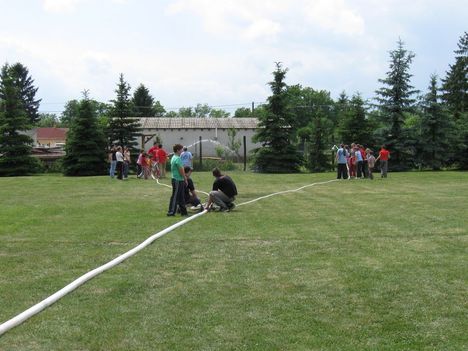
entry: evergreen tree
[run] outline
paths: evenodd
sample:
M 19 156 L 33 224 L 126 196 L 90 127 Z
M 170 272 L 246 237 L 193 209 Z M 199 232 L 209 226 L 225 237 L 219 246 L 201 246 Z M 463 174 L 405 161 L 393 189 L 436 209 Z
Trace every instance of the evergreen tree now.
M 134 108 L 133 116 L 138 117 L 152 117 L 156 115 L 154 108 L 154 99 L 150 94 L 148 89 L 141 83 L 135 91 L 133 95 L 132 101 Z
M 325 154 L 326 147 L 325 143 L 327 139 L 327 127 L 326 129 L 327 120 L 324 115 L 323 109 L 318 109 L 310 125 L 311 134 L 309 150 L 309 156 L 307 166 L 310 171 L 315 172 L 321 172 L 325 171 L 329 168 L 328 164 L 328 160 Z
M 454 125 L 451 116 L 448 112 L 445 107 L 440 101 L 437 83 L 437 75 L 432 75 L 430 79 L 430 84 L 428 88 L 428 92 L 425 96 L 423 102 L 419 141 L 420 143 L 420 157 L 423 166 L 436 170 L 447 164 L 451 157 L 450 151 L 452 150 Z
M 450 68 L 445 77 L 442 88 L 444 90 L 443 99 L 449 106 L 450 110 L 456 119 L 459 119 L 461 114 L 468 113 L 467 109 L 468 105 L 468 32 L 465 32 L 463 36 L 460 39 L 458 45 L 458 50 L 454 51 L 456 55 L 455 65 L 450 65 Z
M 135 147 L 137 143 L 136 139 L 139 133 L 140 127 L 138 119 L 132 118 L 130 117 L 133 110 L 129 95 L 130 89 L 130 85 L 125 81 L 122 73 L 119 78 L 119 82 L 115 91 L 117 95 L 115 100 L 112 100 L 113 105 L 111 109 L 108 129 L 108 133 L 110 144 L 116 144 L 129 147 L 134 155 L 136 150 Z
M 408 169 L 411 165 L 411 161 L 412 155 L 407 152 L 408 148 L 405 139 L 407 135 L 406 130 L 404 130 L 405 114 L 412 111 L 414 107 L 415 99 L 411 97 L 418 91 L 409 83 L 412 76 L 409 72 L 410 65 L 415 55 L 404 48 L 404 43 L 399 39 L 397 49 L 390 51 L 390 71 L 387 72 L 387 78 L 378 80 L 385 85 L 376 92 L 377 96 L 378 106 L 384 119 L 384 126 L 383 141 L 391 151 L 392 162 L 390 164 L 392 169 L 399 170 Z
M 95 110 L 91 100 L 87 97 L 87 92 L 84 92 L 84 98 L 79 103 L 77 116 L 73 120 L 67 135 L 67 140 L 65 148 L 66 155 L 63 160 L 63 174 L 69 176 L 92 176 L 105 174 L 107 166 L 106 159 L 106 142 L 105 137 L 99 125 Z
M 5 64 L 1 69 L 0 78 L 0 176 L 10 176 L 25 175 L 37 172 L 39 169 L 39 164 L 38 160 L 31 156 L 32 145 L 33 139 L 24 133 L 30 129 L 30 122 L 21 97 L 21 92 L 15 81 L 16 79 L 15 73 L 9 65 Z
M 281 63 L 276 63 L 276 69 L 273 73 L 274 77 L 273 81 L 269 83 L 272 91 L 272 95 L 268 99 L 266 106 L 267 115 L 259 117 L 259 127 L 257 132 L 253 138 L 254 142 L 261 142 L 262 147 L 255 150 L 254 168 L 261 172 L 273 172 L 277 173 L 288 172 L 298 172 L 302 161 L 300 156 L 296 149 L 291 143 L 292 131 L 291 124 L 293 121 L 294 117 L 289 111 L 287 107 L 288 102 L 286 90 L 286 84 L 284 81 L 286 75 L 287 69 L 283 69 Z
M 31 125 L 39 120 L 39 113 L 38 111 L 41 99 L 36 100 L 35 98 L 38 88 L 33 86 L 34 80 L 29 76 L 29 72 L 27 68 L 20 63 L 16 63 L 10 67 L 15 86 L 17 86 L 23 106 L 23 107 L 26 112 L 29 121 Z
M 370 123 L 367 118 L 367 112 L 360 94 L 355 94 L 350 101 L 346 102 L 342 100 L 337 103 L 339 110 L 340 119 L 338 129 L 338 140 L 347 144 L 354 142 L 365 145 L 369 145 L 372 144 L 372 132 Z

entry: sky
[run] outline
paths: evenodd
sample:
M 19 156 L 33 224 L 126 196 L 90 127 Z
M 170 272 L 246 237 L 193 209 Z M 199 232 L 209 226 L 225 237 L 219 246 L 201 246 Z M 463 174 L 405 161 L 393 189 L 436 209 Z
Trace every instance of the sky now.
M 160 101 L 167 111 L 204 104 L 233 113 L 236 108 L 264 102 L 271 93 L 268 84 L 278 61 L 287 69 L 286 83 L 330 92 L 335 100 L 343 90 L 350 96 L 358 92 L 366 99 L 372 99 L 389 69 L 389 51 L 396 49 L 399 38 L 404 42 L 405 48 L 416 55 L 411 66 L 412 84 L 418 89 L 426 91 L 432 73 L 442 78 L 454 60 L 454 51 L 460 38 L 468 28 L 468 0 L 176 0 L 0 0 L 0 64 L 19 62 L 26 66 L 38 90 L 36 97 L 42 99 L 40 112 L 60 114 L 66 101 L 81 98 L 83 90 L 88 90 L 91 98 L 105 103 L 115 98 L 115 91 L 121 72 L 133 91 L 141 84 L 146 86 L 155 100 Z

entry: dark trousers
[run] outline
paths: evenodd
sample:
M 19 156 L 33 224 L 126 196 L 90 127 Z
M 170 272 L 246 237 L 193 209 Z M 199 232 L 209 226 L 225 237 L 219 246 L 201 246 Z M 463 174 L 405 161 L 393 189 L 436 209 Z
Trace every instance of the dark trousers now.
M 357 177 L 360 178 L 362 177 L 363 161 L 357 161 Z
M 123 179 L 124 166 L 124 162 L 118 161 L 116 166 L 118 175 L 117 178 L 121 180 L 122 179 Z
M 337 179 L 342 179 L 340 178 L 347 179 L 348 177 L 346 164 L 338 163 L 337 172 Z
M 187 215 L 187 210 L 185 204 L 185 181 L 179 181 L 173 178 L 172 179 L 172 194 L 170 200 L 168 213 L 173 215 L 177 213 L 177 206 L 179 206 L 180 211 L 181 215 Z

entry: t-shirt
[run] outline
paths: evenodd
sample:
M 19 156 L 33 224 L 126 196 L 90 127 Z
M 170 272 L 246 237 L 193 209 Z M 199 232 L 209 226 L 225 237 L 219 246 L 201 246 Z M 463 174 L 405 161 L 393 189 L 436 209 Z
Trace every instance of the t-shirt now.
M 116 158 L 117 162 L 122 162 L 124 161 L 123 154 L 119 151 L 117 151 L 116 154 Z
M 184 181 L 184 177 L 183 176 L 180 172 L 180 168 L 183 168 L 183 165 L 180 156 L 174 154 L 174 155 L 171 160 L 171 170 L 172 178 L 178 181 Z
M 192 166 L 192 161 L 191 163 L 192 157 L 192 155 L 190 151 L 183 151 L 181 155 L 182 162 L 184 166 Z
M 356 150 L 355 153 L 356 160 L 359 162 L 363 161 L 363 158 L 361 153 L 360 150 Z
M 160 147 L 157 151 L 158 159 L 160 163 L 165 163 L 167 159 L 167 154 L 165 150 L 161 148 Z
M 368 166 L 369 168 L 373 168 L 375 165 L 375 157 L 373 155 L 369 155 L 367 158 L 368 162 Z
M 346 164 L 346 152 L 343 148 L 339 148 L 337 152 L 338 160 L 337 162 L 340 164 Z
M 156 146 L 151 147 L 148 151 L 148 154 L 152 155 L 152 160 L 156 162 L 158 161 L 158 149 L 160 149 Z
M 366 161 L 367 160 L 367 156 L 366 152 L 364 148 L 361 148 L 360 151 L 363 161 Z
M 389 151 L 385 149 L 381 149 L 379 153 L 380 160 L 384 161 L 388 161 L 389 157 Z
M 217 191 L 217 190 L 221 190 L 225 195 L 231 198 L 237 195 L 237 189 L 235 184 L 232 179 L 228 176 L 225 175 L 218 178 L 217 178 L 213 184 L 212 190 Z

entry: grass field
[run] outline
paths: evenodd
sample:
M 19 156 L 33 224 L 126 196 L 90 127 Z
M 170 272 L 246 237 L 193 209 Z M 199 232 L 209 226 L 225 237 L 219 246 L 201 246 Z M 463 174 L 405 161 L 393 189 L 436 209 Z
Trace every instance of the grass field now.
M 455 172 L 423 173 L 390 173 L 389 179 L 342 181 L 313 186 L 294 193 L 275 196 L 242 206 L 230 213 L 208 213 L 166 235 L 120 265 L 93 279 L 52 306 L 0 337 L 0 350 L 459 350 L 468 349 L 468 305 L 468 173 Z M 171 189 L 147 181 L 133 179 L 123 182 L 103 177 L 69 178 L 58 176 L 0 178 L 0 324 L 52 294 L 80 276 L 131 249 L 153 234 L 181 219 L 165 217 Z M 275 192 L 333 179 L 333 174 L 268 175 L 232 172 L 239 189 L 238 204 Z M 209 173 L 193 174 L 197 188 L 208 191 L 213 179 Z

